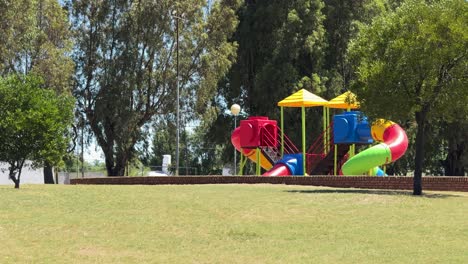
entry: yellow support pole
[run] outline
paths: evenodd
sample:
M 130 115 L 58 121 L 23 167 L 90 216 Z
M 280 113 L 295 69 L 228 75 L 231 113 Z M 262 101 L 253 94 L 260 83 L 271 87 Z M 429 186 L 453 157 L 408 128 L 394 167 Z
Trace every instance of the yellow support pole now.
M 256 162 L 257 160 L 256 165 L 256 175 L 259 176 L 261 171 L 260 168 L 260 149 L 258 148 L 256 148 Z
M 326 114 L 326 106 L 323 106 L 323 136 L 324 134 L 323 139 L 323 144 L 325 152 L 326 152 L 326 144 L 327 146 L 326 141 L 327 143 L 326 135 L 326 125 L 327 121 Z
M 331 134 L 330 134 L 331 132 L 329 128 L 330 126 L 330 108 L 326 107 L 327 111 L 327 153 L 330 152 Z
M 348 152 L 349 158 L 353 157 L 353 148 L 354 144 L 353 144 L 349 146 L 349 151 Z
M 325 147 L 325 153 L 326 155 L 329 151 L 329 137 L 328 130 L 329 122 L 328 107 L 324 108 L 326 109 L 326 134 L 325 132 L 326 137 L 326 141 L 327 143 Z
M 305 177 L 306 173 L 306 161 L 307 163 L 306 154 L 306 135 L 305 133 L 306 129 L 305 112 L 305 108 L 306 107 L 302 106 L 302 143 L 303 161 L 303 174 Z

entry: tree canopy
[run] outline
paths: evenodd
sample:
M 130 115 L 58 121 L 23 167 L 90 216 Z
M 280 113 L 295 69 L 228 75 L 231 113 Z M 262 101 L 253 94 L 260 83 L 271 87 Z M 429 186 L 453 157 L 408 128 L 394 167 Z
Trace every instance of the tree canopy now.
M 232 126 L 233 118 L 224 112 L 232 103 L 239 103 L 246 113 L 252 115 L 265 115 L 272 119 L 279 119 L 279 108 L 276 103 L 296 91 L 303 88 L 328 99 L 335 97 L 347 89 L 352 75 L 350 64 L 345 58 L 349 41 L 358 31 L 357 24 L 370 22 L 373 17 L 393 7 L 393 1 L 376 1 L 372 0 L 358 1 L 310 0 L 276 1 L 258 0 L 260 1 L 244 1 L 244 5 L 238 10 L 239 24 L 233 38 L 239 43 L 236 61 L 229 72 L 219 85 L 218 94 L 212 99 L 217 108 L 206 112 L 202 124 L 202 130 L 206 135 L 204 140 L 206 147 L 214 145 L 226 146 L 222 160 L 232 159 L 232 148 L 229 143 L 229 132 Z M 285 124 L 287 124 L 287 135 L 295 142 L 300 142 L 300 115 L 294 110 L 284 111 Z M 320 124 L 323 114 L 315 109 L 307 109 L 308 124 Z M 321 133 L 320 129 L 307 129 L 309 135 L 307 139 L 312 140 Z
M 182 103 L 202 113 L 207 107 L 206 102 L 212 95 L 218 81 L 229 68 L 234 59 L 236 44 L 227 40 L 237 26 L 235 11 L 239 5 L 238 1 L 217 1 L 208 7 L 204 0 L 168 1 L 98 1 L 81 0 L 71 2 L 73 29 L 77 35 L 76 50 L 74 57 L 77 66 L 75 94 L 77 95 L 80 110 L 85 114 L 98 143 L 104 152 L 108 175 L 123 175 L 126 163 L 135 153 L 135 145 L 142 140 L 142 127 L 149 123 L 155 115 L 169 115 L 175 111 L 177 83 L 180 83 Z
M 371 24 L 362 28 L 357 38 L 353 41 L 350 51 L 350 56 L 356 67 L 358 79 L 354 86 L 364 111 L 374 117 L 381 116 L 404 123 L 415 121 L 417 128 L 415 143 L 415 194 L 421 194 L 421 175 L 423 171 L 424 141 L 428 136 L 427 131 L 437 119 L 453 120 L 457 118 L 466 119 L 468 108 L 466 103 L 468 99 L 468 62 L 467 58 L 468 54 L 468 5 L 462 0 L 425 1 L 419 0 L 411 0 L 404 3 L 393 12 L 377 17 Z
M 0 7 L 0 58 L 0 75 L 4 76 L 8 74 L 25 74 L 32 73 L 43 78 L 47 87 L 58 92 L 66 92 L 70 93 L 71 78 L 74 70 L 73 62 L 69 55 L 72 47 L 71 34 L 66 12 L 62 8 L 57 0 L 0 0 Z
M 327 0 L 178 0 L 105 1 L 83 0 L 0 0 L 0 77 L 25 79 L 30 74 L 42 78 L 41 88 L 53 90 L 60 97 L 71 92 L 76 98 L 75 125 L 95 139 L 81 137 L 81 143 L 95 141 L 103 151 L 108 175 L 123 175 L 127 164 L 138 159 L 148 165 L 160 165 L 161 154 L 175 155 L 174 151 L 181 148 L 182 164 L 204 173 L 217 173 L 233 158 L 229 135 L 234 121 L 228 110 L 233 103 L 240 104 L 243 110 L 239 118 L 249 115 L 265 115 L 272 119 L 279 119 L 278 101 L 303 88 L 329 99 L 350 89 L 358 95 L 365 113 L 373 117 L 384 117 L 399 123 L 407 130 L 410 145 L 406 155 L 397 162 L 389 166 L 389 171 L 399 175 L 416 171 L 416 187 L 421 173 L 465 175 L 468 168 L 468 133 L 464 133 L 468 120 L 466 79 L 467 75 L 467 2 L 462 0 L 373 0 L 351 1 Z M 316 109 L 307 109 L 307 145 L 321 133 L 322 112 Z M 283 112 L 287 135 L 295 142 L 300 142 L 300 115 L 293 109 Z M 45 182 L 52 182 L 50 175 L 45 173 Z M 177 134 L 182 137 L 176 147 Z
M 19 188 L 20 183 L 21 171 L 26 160 L 31 160 L 34 165 L 42 165 L 46 163 L 56 165 L 60 162 L 66 150 L 69 140 L 66 136 L 69 127 L 73 121 L 73 110 L 74 102 L 72 96 L 58 95 L 50 89 L 44 89 L 42 80 L 35 76 L 23 76 L 13 75 L 6 78 L 0 78 L 0 160 L 9 163 L 9 176 L 15 184 L 15 188 Z
M 74 70 L 74 65 L 70 55 L 72 43 L 67 14 L 57 0 L 0 0 L 0 53 L 0 76 L 7 76 L 11 74 L 27 74 L 31 73 L 41 77 L 44 81 L 47 88 L 53 90 L 58 94 L 63 93 L 70 94 L 72 77 Z M 52 168 L 48 163 L 44 168 L 44 183 L 54 183 L 53 179 Z

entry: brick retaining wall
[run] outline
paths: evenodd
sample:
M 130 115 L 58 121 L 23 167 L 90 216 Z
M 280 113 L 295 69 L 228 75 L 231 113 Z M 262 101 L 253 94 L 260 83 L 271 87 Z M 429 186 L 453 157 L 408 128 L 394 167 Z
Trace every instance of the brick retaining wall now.
M 247 176 L 179 176 L 177 177 L 113 177 L 95 178 L 71 179 L 71 184 L 80 184 L 135 185 L 165 185 L 202 184 L 259 184 L 263 183 L 272 184 L 301 185 L 323 186 L 343 188 L 387 189 L 413 190 L 413 177 L 375 177 L 364 176 L 354 177 L 332 176 L 289 177 L 269 177 Z M 449 177 L 445 176 L 437 177 L 428 177 L 422 177 L 423 190 L 446 191 L 459 191 L 468 192 L 468 177 Z

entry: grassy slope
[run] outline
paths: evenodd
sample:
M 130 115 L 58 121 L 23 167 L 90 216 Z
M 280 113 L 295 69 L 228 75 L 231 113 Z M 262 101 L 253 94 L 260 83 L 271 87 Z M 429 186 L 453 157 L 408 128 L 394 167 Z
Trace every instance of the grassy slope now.
M 9 186 L 0 186 L 0 263 L 468 263 L 468 193 L 432 193 L 423 197 L 414 197 L 404 192 L 370 191 L 349 189 L 345 190 L 296 186 L 257 185 L 196 185 L 192 186 L 24 186 L 18 191 Z

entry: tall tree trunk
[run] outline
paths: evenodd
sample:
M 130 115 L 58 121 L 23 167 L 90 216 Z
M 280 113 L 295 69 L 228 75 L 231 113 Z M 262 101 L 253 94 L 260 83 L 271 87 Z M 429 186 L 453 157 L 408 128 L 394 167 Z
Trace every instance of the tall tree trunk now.
M 55 184 L 53 176 L 53 170 L 52 166 L 49 165 L 51 164 L 46 163 L 43 169 L 43 173 L 44 181 L 45 184 Z
M 126 167 L 128 159 L 126 154 L 124 153 L 119 154 L 121 155 L 117 154 L 117 158 L 115 168 L 114 167 L 116 175 L 117 176 L 125 176 Z
M 124 176 L 125 174 L 125 165 L 127 162 L 127 158 L 123 157 L 119 157 L 119 155 L 117 155 L 117 159 L 115 160 L 113 156 L 113 153 L 104 153 L 106 158 L 105 157 L 106 168 L 108 176 Z
M 20 178 L 19 174 L 17 179 L 16 174 L 15 170 L 16 170 L 13 166 L 9 165 L 11 166 L 9 172 L 9 178 L 14 182 L 15 186 L 14 188 L 19 189 L 20 185 Z
M 16 178 L 15 173 L 12 173 L 10 170 L 10 176 L 9 174 L 10 179 L 14 182 L 15 186 L 14 188 L 19 189 L 20 183 L 19 179 Z
M 117 164 L 111 169 L 111 172 L 112 174 L 108 176 L 125 176 L 125 166 L 119 165 L 121 164 Z
M 113 176 L 113 164 L 109 164 L 107 159 L 105 160 L 106 166 L 107 176 Z
M 105 153 L 105 162 L 106 166 L 107 176 L 116 176 L 114 172 L 114 160 L 113 158 L 111 153 L 110 155 L 112 156 L 110 157 L 109 158 L 107 153 Z
M 55 176 L 55 180 L 56 184 L 59 184 L 59 172 L 56 166 L 53 170 L 53 172 Z
M 13 188 L 19 189 L 20 187 L 20 183 L 19 178 L 18 180 L 14 180 L 15 187 Z
M 416 147 L 415 160 L 414 180 L 413 185 L 413 195 L 422 195 L 422 176 L 423 166 L 424 152 L 425 136 L 426 116 L 426 112 L 423 110 L 415 113 L 417 125 L 417 132 L 415 142 Z

